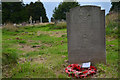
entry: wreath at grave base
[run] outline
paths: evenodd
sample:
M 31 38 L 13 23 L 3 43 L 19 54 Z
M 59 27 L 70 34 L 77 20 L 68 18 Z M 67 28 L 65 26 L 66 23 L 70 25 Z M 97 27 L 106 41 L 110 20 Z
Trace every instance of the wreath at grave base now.
M 92 75 L 96 73 L 97 69 L 93 66 L 90 66 L 90 68 L 82 68 L 82 66 L 78 64 L 72 64 L 68 66 L 65 70 L 65 71 L 68 75 L 70 78 L 70 76 L 78 78 L 85 78 Z

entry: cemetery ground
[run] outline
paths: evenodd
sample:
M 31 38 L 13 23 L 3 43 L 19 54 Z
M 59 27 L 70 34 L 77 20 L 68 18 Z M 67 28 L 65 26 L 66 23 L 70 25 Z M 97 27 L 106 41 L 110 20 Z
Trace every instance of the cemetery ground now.
M 46 24 L 48 25 L 44 25 L 28 26 L 10 29 L 3 28 L 2 33 L 2 51 L 3 77 L 22 78 L 69 78 L 64 69 L 69 65 L 68 61 L 67 42 L 67 35 L 66 28 L 65 24 L 56 25 L 52 24 Z M 118 76 L 118 45 L 117 30 L 119 30 L 115 27 L 113 28 L 112 26 L 114 25 L 109 24 L 110 27 L 107 27 L 106 28 L 106 55 L 107 63 L 106 65 L 102 64 L 97 64 L 95 65 L 98 71 L 97 70 L 97 74 L 94 75 L 93 78 L 117 78 Z

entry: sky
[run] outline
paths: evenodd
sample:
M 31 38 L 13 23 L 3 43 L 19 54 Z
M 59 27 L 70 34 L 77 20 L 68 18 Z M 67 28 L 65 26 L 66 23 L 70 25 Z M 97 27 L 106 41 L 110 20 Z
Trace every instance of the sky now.
M 102 10 L 104 9 L 105 10 L 105 14 L 109 13 L 109 11 L 111 7 L 112 6 L 110 1 L 108 0 L 106 1 L 104 0 L 104 2 L 95 2 L 97 1 L 91 2 L 93 1 L 89 2 L 88 2 L 83 1 L 85 2 L 82 1 L 78 3 L 82 6 L 85 5 L 93 5 L 100 6 Z M 53 12 L 53 11 L 55 8 L 56 7 L 59 5 L 60 1 L 59 2 L 55 1 L 54 3 L 54 1 L 50 2 L 44 1 L 43 2 L 41 1 L 43 4 L 46 10 L 46 13 L 49 20 L 49 22 L 52 16 Z M 39 0 L 28 0 L 30 1 L 26 0 L 24 0 L 22 1 L 26 4 L 29 4 L 31 1 L 34 2 Z

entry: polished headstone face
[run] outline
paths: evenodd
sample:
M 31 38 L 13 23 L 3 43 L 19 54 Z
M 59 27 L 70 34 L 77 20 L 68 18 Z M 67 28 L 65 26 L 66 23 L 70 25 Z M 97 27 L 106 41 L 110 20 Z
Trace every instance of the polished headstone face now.
M 72 8 L 70 11 L 66 16 L 67 20 L 67 26 L 68 42 L 68 58 L 70 63 L 80 63 L 84 62 L 101 63 L 106 63 L 105 45 L 105 11 L 103 10 L 100 9 L 102 8 L 95 6 L 78 6 L 80 7 Z

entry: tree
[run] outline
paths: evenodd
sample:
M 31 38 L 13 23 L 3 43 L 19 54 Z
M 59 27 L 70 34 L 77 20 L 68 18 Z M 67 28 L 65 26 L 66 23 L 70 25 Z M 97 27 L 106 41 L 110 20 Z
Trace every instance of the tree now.
M 67 2 L 66 0 L 63 1 L 65 2 L 61 2 L 57 8 L 56 6 L 53 12 L 54 13 L 53 16 L 54 19 L 59 20 L 63 19 L 66 20 L 66 12 L 69 12 L 70 9 L 75 7 L 80 6 L 80 4 L 74 0 L 71 0 L 71 2 Z
M 40 15 L 42 18 L 43 23 L 44 22 L 48 22 L 48 18 L 47 18 L 45 9 L 42 3 L 40 2 L 35 2 L 35 13 L 34 17 L 35 15 L 35 20 L 40 20 Z
M 45 9 L 42 3 L 40 2 L 34 2 L 36 3 L 31 2 L 29 6 L 28 4 L 26 7 L 26 9 L 29 17 L 32 16 L 33 20 L 37 21 L 35 20 L 40 20 L 40 15 L 42 18 L 43 23 L 44 22 L 48 22 L 48 18 L 47 18 Z
M 116 11 L 114 12 L 120 11 L 120 2 L 112 2 L 112 4 L 111 2 L 112 6 L 110 10 L 111 11 Z
M 33 18 L 33 20 L 37 21 L 35 20 L 40 20 L 40 15 L 42 17 L 42 21 L 44 22 L 48 22 L 48 18 L 47 18 L 45 9 L 42 3 L 39 1 L 39 2 L 32 3 L 34 2 L 32 2 L 29 4 L 24 5 L 22 2 L 2 2 L 2 19 L 3 21 L 1 22 L 5 23 L 9 22 L 14 23 L 20 23 L 28 21 L 31 15 Z
M 24 19 L 22 14 L 25 14 L 23 13 L 22 12 L 23 8 L 24 9 L 23 5 L 25 5 L 21 2 L 2 2 L 2 18 L 3 22 L 2 20 L 3 23 L 6 22 L 19 23 L 23 21 Z

